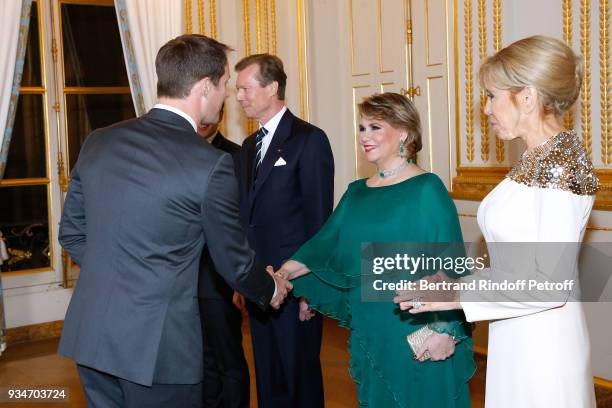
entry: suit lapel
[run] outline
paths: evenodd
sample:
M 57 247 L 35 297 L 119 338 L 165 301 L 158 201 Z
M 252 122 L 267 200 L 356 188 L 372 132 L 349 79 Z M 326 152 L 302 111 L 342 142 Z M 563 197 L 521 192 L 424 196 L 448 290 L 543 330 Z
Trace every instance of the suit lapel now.
M 246 165 L 244 169 L 241 170 L 244 172 L 244 179 L 246 182 L 246 193 L 250 196 L 252 192 L 253 186 L 254 163 L 255 149 L 255 137 L 253 136 L 245 140 L 243 148 L 246 149 Z
M 276 162 L 282 155 L 282 153 L 286 139 L 291 135 L 291 129 L 293 122 L 293 115 L 288 109 L 282 117 L 276 130 L 262 162 L 259 170 L 255 187 L 251 195 L 251 206 L 254 201 L 254 199 L 271 172 Z M 253 154 L 249 156 L 254 158 L 254 147 L 253 150 Z

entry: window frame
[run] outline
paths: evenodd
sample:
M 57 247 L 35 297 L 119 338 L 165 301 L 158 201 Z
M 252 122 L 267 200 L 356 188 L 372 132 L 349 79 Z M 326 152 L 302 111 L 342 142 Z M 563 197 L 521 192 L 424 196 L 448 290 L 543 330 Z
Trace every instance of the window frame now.
M 38 25 L 39 61 L 41 80 L 41 86 L 20 86 L 19 98 L 23 95 L 41 95 L 44 121 L 45 167 L 47 177 L 0 179 L 0 188 L 7 187 L 45 186 L 47 191 L 47 219 L 48 225 L 50 262 L 48 267 L 27 269 L 15 271 L 2 272 L 3 283 L 6 279 L 5 289 L 13 287 L 11 277 L 19 277 L 36 273 L 46 273 L 55 280 L 58 269 L 57 260 L 57 247 L 56 230 L 53 223 L 55 216 L 53 202 L 55 195 L 53 190 L 52 163 L 51 157 L 52 145 L 50 137 L 48 91 L 47 68 L 44 47 L 45 41 L 44 22 L 45 17 L 42 3 L 46 0 L 32 0 L 32 8 L 36 7 L 38 18 Z
M 48 219 L 50 262 L 50 267 L 27 269 L 1 273 L 4 289 L 11 289 L 12 293 L 22 293 L 40 291 L 40 285 L 46 285 L 45 290 L 55 287 L 73 287 L 80 268 L 73 263 L 58 242 L 59 223 L 65 198 L 70 180 L 70 174 L 67 101 L 68 95 L 80 94 L 91 95 L 111 94 L 116 95 L 131 95 L 130 86 L 86 87 L 65 87 L 64 51 L 61 9 L 64 4 L 116 7 L 113 0 L 33 0 L 32 5 L 38 11 L 38 39 L 40 51 L 41 86 L 20 87 L 20 95 L 31 94 L 42 94 L 45 136 L 46 177 L 0 180 L 0 188 L 39 185 L 45 185 L 47 189 Z

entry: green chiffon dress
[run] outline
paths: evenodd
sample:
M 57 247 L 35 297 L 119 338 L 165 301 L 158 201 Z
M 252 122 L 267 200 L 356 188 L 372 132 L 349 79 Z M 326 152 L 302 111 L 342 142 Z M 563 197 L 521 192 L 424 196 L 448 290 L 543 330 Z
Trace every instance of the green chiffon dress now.
M 468 381 L 475 371 L 471 333 L 461 310 L 413 315 L 402 311 L 392 302 L 393 292 L 388 292 L 386 301 L 370 302 L 364 301 L 362 287 L 362 244 L 374 242 L 461 243 L 462 237 L 456 209 L 440 179 L 435 174 L 425 173 L 393 185 L 373 188 L 367 186 L 365 178 L 351 183 L 334 212 L 318 233 L 298 250 L 291 259 L 306 265 L 311 272 L 293 281 L 295 295 L 307 297 L 312 308 L 339 321 L 340 325 L 349 329 L 350 374 L 357 384 L 359 404 L 363 407 L 385 408 L 392 407 L 421 408 L 470 408 Z M 416 361 L 405 337 L 426 324 L 438 332 L 445 332 L 455 337 L 457 343 L 454 355 L 444 361 Z

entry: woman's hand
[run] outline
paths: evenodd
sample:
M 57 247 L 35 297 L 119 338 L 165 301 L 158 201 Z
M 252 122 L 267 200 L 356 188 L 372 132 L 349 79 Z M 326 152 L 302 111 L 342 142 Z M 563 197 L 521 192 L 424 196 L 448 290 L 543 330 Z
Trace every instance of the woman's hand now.
M 453 355 L 455 350 L 455 341 L 451 336 L 445 333 L 432 333 L 425 341 L 413 358 L 417 360 L 428 350 L 432 361 L 442 361 Z
M 304 321 L 310 320 L 315 314 L 311 309 L 310 311 L 306 298 L 302 297 L 299 300 L 299 320 L 303 322 Z
M 394 303 L 399 304 L 401 310 L 409 310 L 410 313 L 415 314 L 427 312 L 460 309 L 462 308 L 459 299 L 459 291 L 452 289 L 452 285 L 446 286 L 444 285 L 458 282 L 458 280 L 449 278 L 444 272 L 440 271 L 435 274 L 420 279 L 426 282 L 427 290 L 418 290 L 420 289 L 401 291 L 396 291 L 397 295 L 394 299 Z M 421 284 L 419 280 L 419 288 Z
M 400 310 L 409 310 L 409 313 L 413 314 L 417 314 L 426 312 L 445 311 L 449 310 L 462 309 L 461 303 L 457 301 L 449 302 L 429 302 L 421 300 L 417 300 L 418 303 L 412 302 L 404 302 L 400 303 Z
M 291 280 L 306 274 L 311 271 L 303 264 L 293 260 L 288 260 L 277 270 L 274 273 L 280 277 L 287 280 Z

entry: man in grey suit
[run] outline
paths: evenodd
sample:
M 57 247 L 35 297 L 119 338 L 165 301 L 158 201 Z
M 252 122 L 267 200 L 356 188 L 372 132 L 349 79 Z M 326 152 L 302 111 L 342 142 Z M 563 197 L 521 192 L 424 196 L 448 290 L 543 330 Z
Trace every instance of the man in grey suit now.
M 92 132 L 84 143 L 73 171 L 60 226 L 60 242 L 82 269 L 66 315 L 59 353 L 76 361 L 89 407 L 200 407 L 203 366 L 201 327 L 198 314 L 197 279 L 201 250 L 206 243 L 217 272 L 230 284 L 264 310 L 269 304 L 277 309 L 292 286 L 258 265 L 242 231 L 238 217 L 238 191 L 231 156 L 212 147 L 196 133 L 197 124 L 215 122 L 227 93 L 226 86 L 229 76 L 225 45 L 200 35 L 184 35 L 170 41 L 161 48 L 156 59 L 158 104 L 144 116 Z

